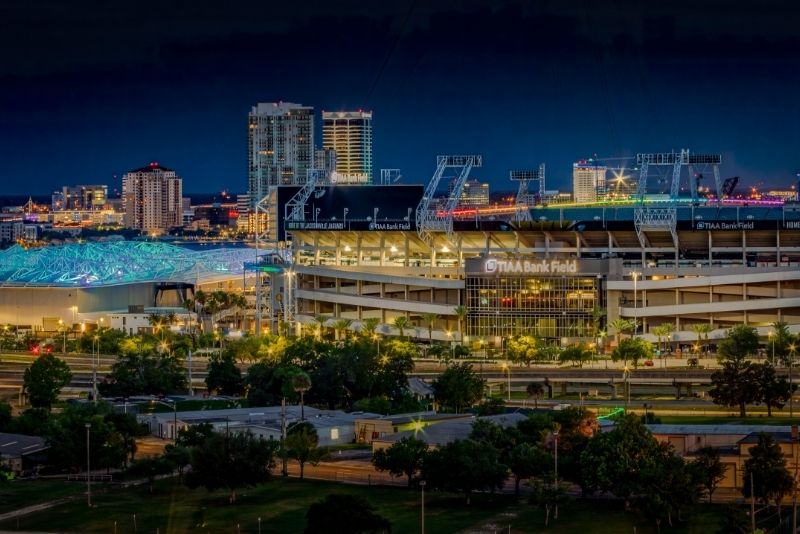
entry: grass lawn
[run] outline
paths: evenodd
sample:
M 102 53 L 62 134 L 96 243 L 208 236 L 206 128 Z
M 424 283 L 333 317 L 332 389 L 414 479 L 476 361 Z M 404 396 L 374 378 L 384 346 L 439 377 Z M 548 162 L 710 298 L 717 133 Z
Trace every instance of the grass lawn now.
M 776 415 L 772 417 L 768 417 L 764 414 L 741 418 L 737 416 L 665 416 L 658 416 L 663 424 L 693 424 L 716 425 L 732 424 L 751 425 L 787 425 L 796 424 L 800 421 L 800 417 L 791 418 L 783 415 Z
M 0 514 L 10 512 L 25 506 L 35 505 L 42 502 L 54 500 L 69 496 L 82 494 L 85 490 L 85 483 L 60 481 L 38 480 L 36 481 L 13 481 L 7 484 L 0 484 Z
M 278 479 L 270 483 L 240 492 L 237 504 L 232 506 L 227 503 L 227 494 L 221 491 L 210 493 L 202 489 L 190 490 L 172 480 L 159 481 L 152 496 L 146 487 L 118 489 L 93 496 L 94 508 L 88 510 L 83 501 L 69 503 L 20 518 L 18 526 L 16 520 L 0 523 L 0 530 L 8 529 L 104 533 L 113 532 L 115 520 L 118 534 L 134 533 L 133 516 L 135 512 L 138 532 L 186 532 L 237 533 L 237 524 L 240 532 L 253 533 L 258 531 L 258 516 L 262 518 L 262 533 L 283 533 L 302 532 L 305 524 L 305 514 L 310 504 L 330 493 L 343 493 L 363 496 L 391 521 L 394 533 L 418 532 L 419 528 L 419 492 L 396 488 L 352 486 L 321 482 Z M 474 495 L 472 505 L 465 506 L 463 496 L 426 493 L 426 533 L 449 534 L 485 522 L 516 503 L 511 496 Z
M 551 518 L 549 526 L 544 527 L 545 510 L 528 505 L 520 506 L 520 514 L 511 522 L 512 532 L 530 534 L 548 533 L 571 534 L 609 534 L 632 533 L 635 526 L 637 534 L 655 534 L 657 530 L 655 524 L 645 521 L 642 516 L 634 512 L 624 512 L 622 503 L 618 501 L 573 501 L 560 508 L 558 521 Z M 672 521 L 676 528 L 669 528 L 666 523 L 662 524 L 662 531 L 671 534 L 704 534 L 716 532 L 721 506 L 713 505 L 698 506 L 696 514 L 688 514 L 688 520 L 682 522 Z M 501 532 L 506 532 L 502 529 L 507 527 L 508 523 L 501 520 L 496 523 Z

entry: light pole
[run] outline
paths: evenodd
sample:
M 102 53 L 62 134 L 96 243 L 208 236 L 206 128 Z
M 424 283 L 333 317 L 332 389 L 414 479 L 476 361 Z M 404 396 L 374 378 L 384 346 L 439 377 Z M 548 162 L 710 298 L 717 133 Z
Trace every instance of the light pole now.
M 633 277 L 634 291 L 634 335 L 638 334 L 638 290 L 637 286 L 638 278 L 641 273 L 632 270 L 631 275 Z
M 59 327 L 63 334 L 62 349 L 62 354 L 66 354 L 66 329 L 64 325 L 63 319 L 59 319 L 58 321 Z
M 629 369 L 627 365 L 625 365 L 623 370 L 624 388 L 626 414 L 629 407 L 630 397 L 630 389 L 628 380 L 629 378 Z
M 558 490 L 558 447 L 559 427 L 557 424 L 553 432 L 554 440 L 554 493 Z M 554 518 L 557 519 L 558 517 L 558 506 L 556 503 L 554 510 Z
M 378 356 L 380 356 L 380 336 L 376 333 L 377 334 L 373 334 L 373 338 L 376 342 L 377 347 L 376 350 Z
M 97 369 L 99 362 L 99 337 L 100 336 L 96 335 L 93 337 L 92 350 L 93 375 L 92 382 L 92 389 L 93 401 L 95 405 L 97 402 Z M 95 356 L 95 345 L 97 348 L 96 357 Z
M 510 367 L 507 362 L 502 363 L 502 369 L 504 369 L 507 373 L 507 397 L 508 401 L 511 401 L 511 384 L 510 380 L 511 376 Z
M 447 331 L 446 334 L 450 340 L 451 349 L 452 353 L 452 359 L 455 359 L 455 343 L 453 339 L 453 334 L 451 331 Z
M 793 416 L 793 402 L 794 390 L 792 373 L 793 363 L 796 348 L 794 344 L 790 344 L 788 348 L 789 348 L 788 369 L 788 374 L 790 389 L 789 403 L 790 417 L 791 419 Z
M 775 340 L 773 339 L 775 335 L 773 331 L 768 332 L 768 337 L 772 346 L 772 350 L 771 361 L 774 368 L 775 365 Z
M 85 423 L 86 432 L 87 464 L 87 476 L 86 480 L 87 484 L 87 507 L 91 507 L 91 489 L 90 466 L 90 435 L 91 423 Z
M 425 534 L 425 491 L 426 481 L 422 480 L 419 484 L 421 488 L 421 534 Z

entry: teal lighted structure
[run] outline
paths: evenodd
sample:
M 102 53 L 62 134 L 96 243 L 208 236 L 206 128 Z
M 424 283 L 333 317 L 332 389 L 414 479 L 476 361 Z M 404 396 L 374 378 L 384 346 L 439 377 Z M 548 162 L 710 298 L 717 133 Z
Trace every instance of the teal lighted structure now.
M 159 242 L 139 241 L 111 241 L 61 245 L 27 249 L 17 245 L 0 252 L 0 286 L 93 287 L 110 286 L 146 282 L 172 282 L 201 283 L 244 275 L 245 263 L 256 259 L 256 250 L 248 248 L 215 248 L 197 251 L 182 247 Z

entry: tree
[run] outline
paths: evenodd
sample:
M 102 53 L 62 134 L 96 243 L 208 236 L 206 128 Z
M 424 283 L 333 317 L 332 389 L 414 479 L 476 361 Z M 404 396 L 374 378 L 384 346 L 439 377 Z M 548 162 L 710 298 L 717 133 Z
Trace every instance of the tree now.
M 180 358 L 175 355 L 156 355 L 151 348 L 143 351 L 127 352 L 120 356 L 114 364 L 110 373 L 98 386 L 101 395 L 109 397 L 124 397 L 144 394 L 149 395 L 160 395 L 173 393 L 186 390 L 188 386 L 187 378 Z
M 623 333 L 629 333 L 634 330 L 636 325 L 634 321 L 621 318 L 618 318 L 613 321 L 607 325 L 615 331 L 615 339 L 617 346 L 621 342 L 621 338 Z
M 695 454 L 694 461 L 690 464 L 692 469 L 696 472 L 697 479 L 704 489 L 707 494 L 709 504 L 712 500 L 712 496 L 718 485 L 725 477 L 726 468 L 720 459 L 720 451 L 717 447 L 706 446 L 697 450 Z
M 244 390 L 244 386 L 241 372 L 234 360 L 234 355 L 232 351 L 226 351 L 222 354 L 215 354 L 211 356 L 208 366 L 205 382 L 209 391 L 224 395 L 240 395 Z
M 388 520 L 376 513 L 374 508 L 363 498 L 352 495 L 343 495 L 331 494 L 324 499 L 311 505 L 306 515 L 306 523 L 305 534 L 391 534 L 391 526 Z
M 769 334 L 767 348 L 768 354 L 773 355 L 776 360 L 784 364 L 788 363 L 791 350 L 789 347 L 795 343 L 795 337 L 789 331 L 788 323 L 781 321 L 777 321 L 771 324 L 773 329 Z
M 300 469 L 300 479 L 304 479 L 304 469 L 306 462 L 316 466 L 326 455 L 325 451 L 318 447 L 319 441 L 318 435 L 314 426 L 306 420 L 289 425 L 286 438 L 284 444 L 287 456 L 297 461 Z
M 408 481 L 408 486 L 411 487 L 414 475 L 421 469 L 428 452 L 428 447 L 427 443 L 412 436 L 401 438 L 389 448 L 376 450 L 373 454 L 372 463 L 378 471 L 387 471 L 394 476 L 406 476 Z
M 155 456 L 133 460 L 128 470 L 131 475 L 143 477 L 148 480 L 150 494 L 153 493 L 155 479 L 159 476 L 171 473 L 177 467 L 165 456 Z
M 549 526 L 550 515 L 551 511 L 558 508 L 558 506 L 564 503 L 569 499 L 565 488 L 562 484 L 554 485 L 548 482 L 535 481 L 531 486 L 530 502 L 544 507 L 545 511 L 545 527 Z
M 746 405 L 755 402 L 759 399 L 758 371 L 756 365 L 746 361 L 725 361 L 721 370 L 714 372 L 711 377 L 712 385 L 709 394 L 715 404 L 732 407 L 739 407 L 739 417 L 746 417 Z
M 759 342 L 758 334 L 755 328 L 745 325 L 739 325 L 729 329 L 726 333 L 726 337 L 719 342 L 718 347 L 719 356 L 724 361 L 729 361 L 738 364 L 757 353 Z
M 520 363 L 525 363 L 528 367 L 534 361 L 538 360 L 540 356 L 538 348 L 539 341 L 535 336 L 521 336 L 509 338 L 506 344 L 506 354 L 509 360 Z
M 772 408 L 782 409 L 791 396 L 792 388 L 786 378 L 777 376 L 774 368 L 768 361 L 761 364 L 752 364 L 755 371 L 758 390 L 758 400 L 767 406 L 768 413 L 768 417 L 772 417 Z
M 714 329 L 710 323 L 697 323 L 692 325 L 691 325 L 690 329 L 697 335 L 697 341 L 699 345 L 703 341 L 707 344 L 709 336 L 709 333 Z
M 572 363 L 574 365 L 582 366 L 585 361 L 591 361 L 592 357 L 592 352 L 588 350 L 582 345 L 574 345 L 564 349 L 559 355 L 559 359 L 562 364 L 568 362 Z
M 370 337 L 376 334 L 377 328 L 380 324 L 380 319 L 375 317 L 370 317 L 362 320 L 361 323 L 360 331 L 364 336 Z
M 652 331 L 657 337 L 658 341 L 658 348 L 664 352 L 666 352 L 667 347 L 668 346 L 671 346 L 671 338 L 672 334 L 675 330 L 674 324 L 670 323 L 664 323 L 653 328 Z M 667 346 L 663 346 L 662 341 L 667 341 Z
M 786 459 L 779 445 L 772 436 L 765 433 L 759 433 L 757 444 L 749 449 L 750 457 L 745 461 L 742 492 L 744 496 L 748 498 L 752 496 L 768 506 L 772 500 L 779 508 L 782 499 L 792 488 L 793 479 L 786 465 Z M 752 475 L 752 493 L 750 481 Z
M 185 482 L 189 488 L 205 487 L 209 492 L 223 487 L 229 491 L 229 503 L 235 503 L 237 490 L 243 487 L 248 487 L 267 482 L 271 475 L 270 470 L 274 465 L 274 444 L 248 433 L 214 433 L 200 444 L 192 449 L 192 469 L 186 475 Z
M 433 328 L 435 324 L 439 319 L 439 314 L 431 312 L 427 312 L 422 314 L 422 318 L 428 326 L 429 345 L 432 344 L 432 334 Z
M 0 400 L 0 432 L 3 432 L 12 420 L 12 407 L 8 402 Z
M 627 508 L 632 497 L 642 491 L 641 474 L 655 462 L 659 452 L 659 445 L 648 429 L 643 425 L 637 416 L 631 414 L 622 417 L 611 431 L 599 433 L 590 440 L 580 456 L 582 478 L 581 485 L 584 490 L 590 492 L 594 491 L 609 492 L 624 500 Z
M 301 370 L 290 377 L 292 390 L 300 394 L 301 417 L 301 421 L 304 420 L 304 395 L 311 387 L 311 380 L 308 374 Z
M 347 330 L 352 326 L 353 320 L 351 319 L 341 318 L 336 320 L 333 324 L 333 326 L 337 339 L 341 339 L 345 338 L 347 334 Z
M 519 443 L 509 451 L 506 461 L 509 469 L 514 476 L 515 484 L 515 494 L 519 496 L 520 484 L 521 480 L 530 478 L 536 476 L 540 476 L 548 472 L 552 464 L 551 456 L 544 451 L 541 447 L 527 443 Z
M 493 490 L 501 486 L 507 475 L 507 467 L 498 461 L 498 451 L 490 444 L 484 441 L 476 441 L 469 439 L 454 441 L 431 452 L 423 468 L 424 477 L 431 488 L 462 493 L 466 496 L 466 504 L 470 504 L 471 492 L 478 490 Z
M 650 343 L 641 338 L 632 338 L 623 339 L 613 351 L 612 356 L 613 362 L 622 360 L 625 366 L 630 359 L 634 367 L 637 367 L 638 361 L 652 358 L 652 347 Z
M 400 338 L 404 338 L 405 329 L 409 328 L 411 327 L 411 323 L 407 317 L 402 315 L 395 317 L 392 323 L 393 327 L 398 330 Z
M 662 521 L 666 519 L 669 525 L 673 527 L 672 520 L 674 516 L 680 517 L 680 512 L 684 506 L 696 504 L 699 500 L 701 493 L 701 483 L 696 477 L 696 471 L 687 465 L 683 458 L 677 455 L 671 445 L 665 444 L 659 444 L 654 456 L 644 465 L 644 469 L 638 475 L 640 488 L 637 503 L 639 508 L 647 517 L 655 522 L 659 533 Z
M 719 529 L 717 530 L 717 534 L 752 534 L 751 525 L 751 520 L 748 513 L 742 506 L 732 503 L 725 506 L 720 517 Z
M 62 360 L 50 354 L 45 354 L 36 359 L 24 372 L 23 381 L 23 389 L 32 407 L 49 409 L 56 400 L 62 388 L 71 382 L 72 376 L 69 366 Z
M 534 409 L 538 409 L 538 401 L 544 393 L 545 388 L 543 384 L 539 382 L 530 382 L 526 387 L 526 392 L 528 396 L 534 398 Z
M 436 401 L 443 405 L 451 407 L 457 413 L 461 413 L 464 408 L 474 404 L 483 397 L 485 389 L 485 380 L 476 375 L 470 363 L 452 364 L 432 382 Z
M 330 318 L 324 315 L 318 315 L 313 319 L 317 326 L 317 332 L 316 336 L 318 340 L 322 339 L 326 325 L 326 324 Z

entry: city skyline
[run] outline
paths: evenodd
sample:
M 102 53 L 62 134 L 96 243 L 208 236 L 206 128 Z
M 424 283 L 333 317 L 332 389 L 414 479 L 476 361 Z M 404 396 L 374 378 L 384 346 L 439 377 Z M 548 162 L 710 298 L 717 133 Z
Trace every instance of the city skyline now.
M 800 164 L 793 150 L 799 140 L 800 110 L 791 98 L 800 76 L 796 8 L 767 2 L 754 21 L 746 7 L 684 4 L 642 7 L 632 2 L 590 12 L 573 2 L 547 8 L 503 2 L 489 6 L 478 2 L 425 5 L 393 1 L 367 13 L 355 2 L 329 6 L 312 3 L 305 11 L 283 6 L 261 26 L 250 21 L 263 7 L 235 8 L 217 23 L 215 10 L 199 4 L 188 23 L 179 8 L 162 7 L 153 21 L 131 16 L 123 24 L 98 3 L 64 16 L 76 18 L 66 36 L 83 31 L 82 39 L 65 40 L 51 30 L 61 23 L 57 10 L 14 11 L 4 46 L 0 94 L 0 156 L 4 162 L 0 177 L 0 194 L 48 194 L 66 182 L 117 184 L 124 172 L 148 161 L 163 161 L 185 176 L 187 191 L 247 190 L 247 160 L 244 153 L 248 109 L 258 102 L 294 101 L 325 111 L 368 109 L 374 111 L 373 174 L 384 168 L 401 168 L 405 183 L 426 183 L 435 169 L 435 155 L 442 153 L 483 153 L 486 165 L 476 177 L 504 190 L 509 170 L 547 165 L 549 185 L 565 189 L 571 182 L 571 163 L 584 157 L 627 157 L 639 152 L 689 149 L 723 154 L 722 176 L 741 176 L 744 182 L 784 187 L 793 183 Z M 89 12 L 100 22 L 87 29 L 79 20 Z M 339 27 L 359 27 L 359 32 L 343 37 L 334 30 Z M 145 43 L 138 32 L 151 24 Z M 321 139 L 321 121 L 318 116 L 315 137 Z M 695 16 L 690 24 L 683 16 L 689 9 Z M 44 36 L 36 43 L 22 33 Z

